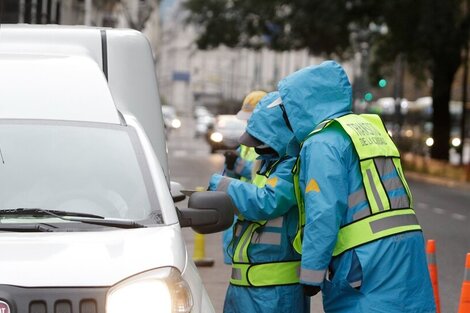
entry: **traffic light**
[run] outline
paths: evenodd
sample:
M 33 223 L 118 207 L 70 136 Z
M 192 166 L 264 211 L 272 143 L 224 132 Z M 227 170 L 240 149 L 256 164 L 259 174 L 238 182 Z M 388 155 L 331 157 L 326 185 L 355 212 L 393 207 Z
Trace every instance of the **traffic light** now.
M 368 102 L 372 101 L 373 99 L 373 94 L 370 92 L 368 92 L 364 94 L 364 100 Z
M 382 80 L 381 78 L 378 82 L 378 86 L 381 88 L 383 88 L 387 86 L 387 80 L 382 78 Z

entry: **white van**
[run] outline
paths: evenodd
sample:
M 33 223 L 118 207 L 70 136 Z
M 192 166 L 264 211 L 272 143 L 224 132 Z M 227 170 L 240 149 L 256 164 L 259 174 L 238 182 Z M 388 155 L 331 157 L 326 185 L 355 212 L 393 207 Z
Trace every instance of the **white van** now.
M 233 205 L 226 194 L 201 192 L 192 195 L 188 203 L 189 208 L 177 210 L 173 201 L 185 198 L 180 193 L 171 196 L 161 113 L 151 51 L 144 37 L 136 31 L 73 27 L 47 26 L 17 26 L 1 25 L 0 31 L 0 313 L 29 313 L 214 312 L 196 269 L 187 252 L 181 232 L 181 226 L 189 226 L 202 233 L 216 232 L 227 228 L 232 223 Z

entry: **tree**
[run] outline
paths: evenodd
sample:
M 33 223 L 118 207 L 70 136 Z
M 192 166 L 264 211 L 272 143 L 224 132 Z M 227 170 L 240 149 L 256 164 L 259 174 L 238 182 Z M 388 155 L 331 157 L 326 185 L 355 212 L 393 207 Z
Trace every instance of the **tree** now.
M 433 133 L 434 143 L 431 153 L 432 158 L 448 160 L 450 129 L 449 102 L 452 83 L 456 72 L 461 63 L 461 52 L 468 37 L 468 24 L 469 16 L 462 9 L 464 0 L 399 0 L 387 1 L 365 0 L 290 0 L 186 0 L 185 5 L 190 13 L 188 21 L 195 24 L 201 32 L 196 42 L 201 49 L 210 49 L 222 44 L 232 47 L 238 46 L 258 49 L 265 46 L 275 50 L 282 50 L 306 48 L 313 54 L 344 59 L 350 57 L 352 50 L 350 38 L 352 31 L 370 31 L 371 25 L 384 25 L 389 31 L 385 33 L 379 33 L 369 38 L 373 56 L 372 66 L 379 70 L 395 62 L 398 56 L 403 57 L 412 73 L 419 77 L 428 76 L 432 78 L 433 116 Z
M 433 128 L 432 136 L 435 141 L 431 151 L 431 156 L 437 159 L 448 160 L 450 131 L 451 126 L 450 122 L 449 105 L 452 84 L 456 73 L 462 62 L 461 53 L 468 38 L 469 16 L 463 9 L 464 1 L 458 0 L 396 0 L 380 2 L 380 21 L 388 26 L 389 32 L 380 37 L 375 44 L 376 53 L 375 68 L 394 62 L 397 56 L 403 55 L 413 74 L 418 77 L 428 76 L 432 78 L 433 118 L 432 116 Z

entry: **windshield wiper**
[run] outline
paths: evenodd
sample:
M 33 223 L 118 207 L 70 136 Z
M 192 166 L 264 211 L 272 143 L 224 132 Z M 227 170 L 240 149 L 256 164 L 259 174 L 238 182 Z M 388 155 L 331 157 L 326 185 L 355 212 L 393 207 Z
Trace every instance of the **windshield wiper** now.
M 127 229 L 132 228 L 142 228 L 146 227 L 146 226 L 130 220 L 124 220 L 106 219 L 102 216 L 86 213 L 64 211 L 58 210 L 52 210 L 37 208 L 17 208 L 13 209 L 0 209 L 0 217 L 4 215 L 10 215 L 19 216 L 23 215 L 32 216 L 45 216 L 49 215 L 67 221 L 78 222 L 97 225 L 121 228 Z
M 51 225 L 42 223 L 29 224 L 25 224 L 21 223 L 23 224 L 0 224 L 0 231 L 22 232 L 53 232 L 57 231 L 57 227 L 55 227 Z
M 126 229 L 135 228 L 146 228 L 146 226 L 144 225 L 131 220 L 125 220 L 103 219 L 90 219 L 70 218 L 66 218 L 66 220 L 71 221 L 84 223 L 97 225 L 104 226 L 114 227 Z
M 57 217 L 71 216 L 80 217 L 86 217 L 93 218 L 104 219 L 104 217 L 98 215 L 86 213 L 56 210 L 52 210 L 37 208 L 11 208 L 7 209 L 0 209 L 0 216 L 5 215 L 12 215 L 19 216 L 23 215 L 34 216 L 42 216 L 49 215 Z

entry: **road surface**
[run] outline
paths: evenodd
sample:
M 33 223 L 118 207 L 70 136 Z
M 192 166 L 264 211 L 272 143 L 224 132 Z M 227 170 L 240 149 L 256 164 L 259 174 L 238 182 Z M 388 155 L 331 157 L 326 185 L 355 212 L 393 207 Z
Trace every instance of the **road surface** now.
M 450 188 L 417 180 L 408 179 L 414 198 L 415 209 L 425 234 L 426 239 L 435 239 L 437 244 L 437 259 L 439 274 L 440 293 L 442 313 L 453 313 L 457 312 L 461 284 L 463 280 L 465 256 L 470 250 L 470 189 L 454 187 Z M 219 154 L 210 154 L 209 147 L 202 138 L 194 138 L 192 119 L 184 119 L 182 128 L 172 132 L 169 136 L 168 146 L 169 150 L 169 161 L 172 180 L 180 182 L 185 188 L 194 188 L 198 186 L 206 186 L 211 174 L 221 170 L 223 162 L 223 156 Z M 230 267 L 222 263 L 221 234 L 205 235 L 206 244 L 205 248 L 206 256 L 215 260 L 215 266 L 208 268 L 200 268 L 200 272 L 207 290 L 217 312 L 222 312 L 224 298 L 230 274 Z M 189 229 L 184 229 L 185 237 L 190 254 L 193 248 L 193 232 Z M 312 313 L 322 313 L 321 300 L 317 295 L 312 304 Z M 176 205 L 186 205 L 185 201 Z

